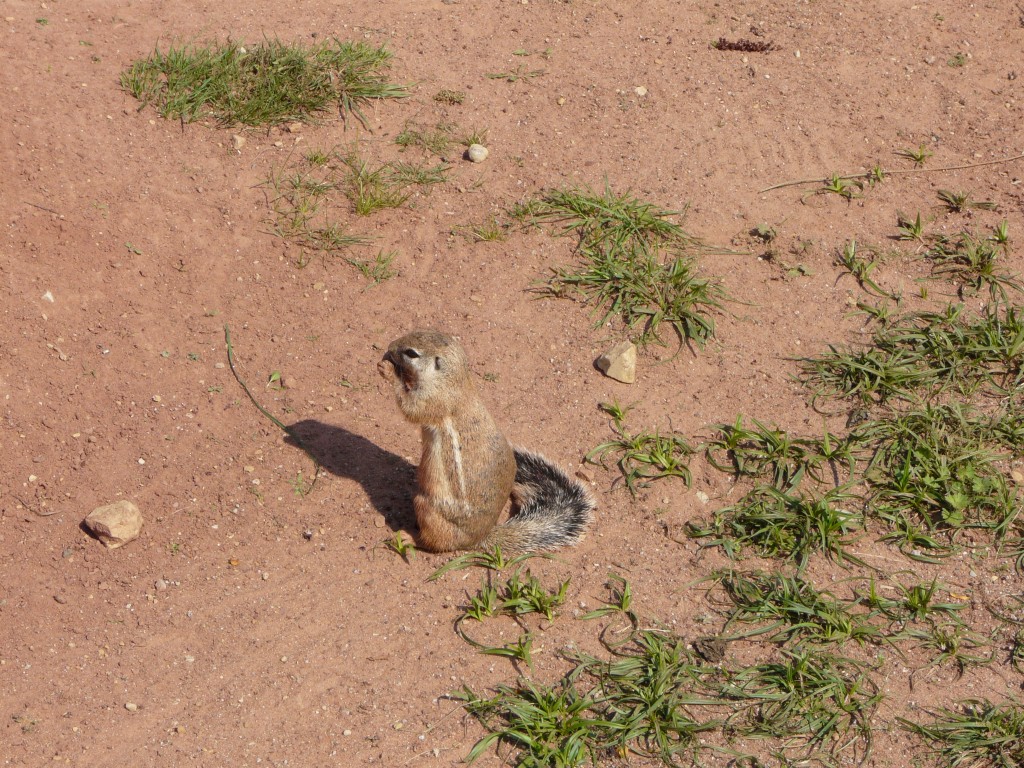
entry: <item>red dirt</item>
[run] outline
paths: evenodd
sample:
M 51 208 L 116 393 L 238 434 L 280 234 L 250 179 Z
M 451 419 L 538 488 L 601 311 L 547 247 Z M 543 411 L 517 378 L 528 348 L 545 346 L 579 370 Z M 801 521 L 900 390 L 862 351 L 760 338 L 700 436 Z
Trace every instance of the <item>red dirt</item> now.
M 516 678 L 509 662 L 477 654 L 452 631 L 459 605 L 482 577 L 474 571 L 425 580 L 447 557 L 420 553 L 408 565 L 381 544 L 398 529 L 412 530 L 409 496 L 419 436 L 402 418 L 374 367 L 388 341 L 413 327 L 434 326 L 459 335 L 482 379 L 483 394 L 510 438 L 570 468 L 610 433 L 598 401 L 637 402 L 629 422 L 698 437 L 740 412 L 809 433 L 822 425 L 793 376 L 796 357 L 857 336 L 864 323 L 845 315 L 860 289 L 833 262 L 846 239 L 886 244 L 898 211 L 924 211 L 949 231 L 1008 219 L 1012 235 L 1024 232 L 1022 162 L 893 177 L 850 203 L 829 195 L 800 200 L 805 186 L 758 192 L 781 181 L 912 165 L 893 150 L 927 144 L 932 168 L 979 163 L 1021 153 L 1023 13 L 1010 2 L 832 3 L 615 3 L 595 1 L 327 3 L 8 0 L 0 5 L 2 278 L 5 291 L 0 328 L 0 765 L 454 765 L 484 732 L 444 695 L 469 683 L 477 692 Z M 654 347 L 641 357 L 637 385 L 616 384 L 594 370 L 593 359 L 622 334 L 617 324 L 595 329 L 587 306 L 539 299 L 526 290 L 552 266 L 569 262 L 572 242 L 538 231 L 516 232 L 505 242 L 473 243 L 457 231 L 551 187 L 613 188 L 686 213 L 687 231 L 737 253 L 701 259 L 739 303 L 717 318 L 717 339 L 696 354 Z M 236 152 L 230 128 L 163 120 L 118 87 L 121 69 L 169 42 L 278 39 L 311 42 L 314 36 L 382 42 L 394 53 L 393 80 L 414 84 L 411 99 L 371 107 L 372 134 L 329 118 L 299 131 L 250 131 Z M 550 679 L 565 668 L 555 652 L 570 642 L 597 651 L 596 627 L 571 617 L 601 603 L 608 571 L 630 579 L 641 615 L 661 619 L 687 638 L 707 634 L 710 608 L 695 581 L 726 561 L 685 542 L 681 526 L 738 497 L 728 479 L 696 462 L 695 488 L 664 480 L 632 500 L 607 471 L 594 472 L 599 518 L 585 544 L 532 567 L 548 584 L 572 576 L 570 609 L 537 639 L 537 676 Z M 399 276 L 373 287 L 340 259 L 297 267 L 298 249 L 272 235 L 265 180 L 300 150 L 359 142 L 365 152 L 394 157 L 394 137 L 410 119 L 429 124 L 442 119 L 488 130 L 489 160 L 478 166 L 457 159 L 451 182 L 399 209 L 352 222 L 352 229 L 377 237 L 374 248 L 397 249 Z M 1019 695 L 1022 679 L 1000 656 L 953 687 L 949 670 L 920 673 L 911 692 L 906 669 L 891 663 L 878 725 L 953 697 Z M 939 568 L 913 565 L 891 549 L 865 541 L 862 550 L 894 570 L 912 569 L 976 596 L 1020 591 L 1004 561 L 957 558 Z M 224 326 L 229 325 L 240 372 L 267 408 L 307 436 L 325 469 L 311 494 L 298 496 L 292 483 L 313 464 L 250 404 L 226 366 Z M 120 499 L 137 502 L 147 520 L 139 541 L 109 552 L 79 527 L 91 508 Z M 938 188 L 964 189 L 999 204 L 999 211 L 950 216 L 935 209 Z M 905 766 L 909 737 L 879 727 L 871 765 Z M 880 269 L 882 284 L 913 291 L 922 266 L 908 259 Z M 709 44 L 720 38 L 772 42 L 768 53 L 718 51 Z M 747 232 L 763 222 L 779 231 L 774 261 Z M 443 87 L 467 92 L 465 104 L 445 108 L 431 99 Z M 512 83 L 484 76 L 520 67 L 545 74 Z M 845 577 L 836 566 L 816 562 L 810 573 L 819 582 Z M 275 370 L 294 382 L 287 390 L 263 386 Z M 984 628 L 988 613 L 974 601 L 966 618 Z

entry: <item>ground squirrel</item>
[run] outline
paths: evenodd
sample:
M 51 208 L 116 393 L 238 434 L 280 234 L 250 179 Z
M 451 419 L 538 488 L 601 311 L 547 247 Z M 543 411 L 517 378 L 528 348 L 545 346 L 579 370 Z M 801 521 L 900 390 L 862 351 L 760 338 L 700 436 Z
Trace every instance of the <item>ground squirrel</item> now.
M 419 491 L 413 500 L 420 531 L 419 546 L 435 552 L 500 546 L 503 552 L 545 551 L 579 542 L 596 506 L 583 486 L 540 455 L 511 447 L 479 398 L 464 349 L 454 338 L 433 330 L 416 330 L 392 342 L 377 369 L 393 387 L 399 407 L 409 421 L 421 426 L 422 454 L 417 476 Z M 512 499 L 509 521 L 496 525 L 507 500 Z

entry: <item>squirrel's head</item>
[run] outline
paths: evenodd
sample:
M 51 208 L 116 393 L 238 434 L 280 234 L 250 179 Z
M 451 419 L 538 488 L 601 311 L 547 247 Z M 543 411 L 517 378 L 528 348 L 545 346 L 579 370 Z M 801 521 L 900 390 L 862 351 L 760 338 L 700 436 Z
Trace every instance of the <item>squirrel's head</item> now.
M 416 330 L 392 342 L 378 366 L 379 373 L 392 384 L 398 404 L 406 418 L 417 424 L 435 424 L 453 413 L 474 388 L 465 351 L 454 338 L 434 330 Z

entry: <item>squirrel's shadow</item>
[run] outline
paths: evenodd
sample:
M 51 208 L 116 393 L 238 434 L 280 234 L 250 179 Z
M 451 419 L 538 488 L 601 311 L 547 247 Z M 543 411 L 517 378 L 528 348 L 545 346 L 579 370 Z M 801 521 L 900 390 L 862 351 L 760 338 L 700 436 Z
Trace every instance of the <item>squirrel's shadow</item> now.
M 381 448 L 369 440 L 340 427 L 323 423 L 308 418 L 291 425 L 285 439 L 287 443 L 307 450 L 323 469 L 335 475 L 355 480 L 363 487 L 375 509 L 382 514 L 386 524 L 394 531 L 402 530 L 417 531 L 411 500 L 415 490 L 415 467 L 404 459 Z

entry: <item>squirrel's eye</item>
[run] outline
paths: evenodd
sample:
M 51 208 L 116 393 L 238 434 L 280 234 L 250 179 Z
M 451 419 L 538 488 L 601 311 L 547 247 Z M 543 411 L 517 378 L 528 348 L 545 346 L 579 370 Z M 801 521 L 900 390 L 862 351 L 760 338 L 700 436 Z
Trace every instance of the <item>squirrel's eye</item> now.
M 437 370 L 441 370 L 442 366 L 442 358 L 438 356 L 439 357 L 435 357 L 435 367 Z
M 416 359 L 420 357 L 420 354 L 416 350 L 411 348 L 406 348 L 408 349 L 403 350 L 402 355 L 410 359 Z

